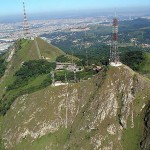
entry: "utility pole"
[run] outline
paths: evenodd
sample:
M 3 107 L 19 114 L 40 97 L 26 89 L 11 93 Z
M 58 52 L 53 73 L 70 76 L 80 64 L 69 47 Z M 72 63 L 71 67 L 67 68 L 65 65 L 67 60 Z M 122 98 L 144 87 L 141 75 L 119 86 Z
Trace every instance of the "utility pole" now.
M 75 67 L 74 70 L 74 81 L 77 82 L 76 71 Z
M 65 81 L 67 85 L 66 86 L 66 115 L 65 113 L 66 120 L 65 118 L 66 122 L 65 120 L 65 126 L 67 130 L 68 126 L 68 84 L 66 72 L 65 73 Z
M 86 49 L 86 65 L 88 68 L 88 47 L 87 42 L 85 47 Z M 86 36 L 86 30 L 85 32 L 85 38 Z
M 88 49 L 86 47 L 86 64 L 88 68 Z
M 68 90 L 67 90 L 65 91 L 67 92 L 66 99 L 66 125 L 65 125 L 67 129 L 68 127 Z M 67 88 L 68 89 L 68 85 L 67 86 L 66 84 Z
M 55 86 L 55 77 L 53 69 L 51 72 L 52 81 L 52 85 Z
M 74 74 L 74 81 L 76 82 L 77 81 L 76 74 L 76 69 L 75 64 L 73 58 L 73 49 L 72 51 L 72 60 L 71 65 L 72 63 L 72 70 Z
M 73 50 L 71 50 L 72 56 L 71 62 L 73 66 Z

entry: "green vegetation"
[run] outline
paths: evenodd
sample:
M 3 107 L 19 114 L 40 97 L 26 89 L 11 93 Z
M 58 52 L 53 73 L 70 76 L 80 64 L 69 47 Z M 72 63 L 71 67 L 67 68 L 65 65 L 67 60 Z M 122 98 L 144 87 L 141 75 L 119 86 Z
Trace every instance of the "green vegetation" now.
M 105 59 L 106 57 L 108 61 L 110 47 L 106 45 L 105 41 L 106 42 L 111 36 L 107 37 L 108 36 L 104 36 L 104 32 L 107 30 L 109 31 L 106 33 L 111 33 L 111 27 L 107 27 L 109 28 L 100 25 L 96 25 L 92 27 L 91 26 L 91 30 L 87 31 L 85 35 L 85 32 L 73 32 L 75 33 L 67 32 L 56 32 L 49 35 L 42 35 L 48 38 L 50 37 L 53 38 L 59 36 L 59 37 L 63 36 L 67 37 L 64 39 L 56 40 L 52 40 L 52 44 L 55 45 L 61 49 L 68 54 L 70 54 L 71 56 L 72 53 L 83 61 L 83 65 L 85 64 L 86 58 L 86 51 L 87 49 L 88 53 L 89 64 L 94 64 L 92 63 L 99 64 L 106 64 L 109 62 Z M 103 29 L 106 28 L 106 30 Z M 87 45 L 88 42 L 88 47 Z
M 31 93 L 38 90 L 43 88 L 51 84 L 52 83 L 50 75 L 51 69 L 55 69 L 56 65 L 55 63 L 51 63 L 44 60 L 39 60 L 36 48 L 35 41 L 23 39 L 19 39 L 21 40 L 17 40 L 13 46 L 14 50 L 15 48 L 15 53 L 10 63 L 11 64 L 9 70 L 8 68 L 7 76 L 1 84 L 0 87 L 0 113 L 4 115 L 10 107 L 13 102 L 17 97 L 27 93 Z M 36 38 L 37 42 L 39 46 L 40 51 L 43 57 L 47 58 L 51 61 L 55 61 L 57 57 L 64 54 L 64 52 L 57 48 L 51 45 L 39 38 Z M 0 77 L 2 76 L 5 70 L 5 65 L 4 58 L 3 56 L 0 60 Z
M 71 61 L 66 55 L 62 55 L 58 57 L 57 57 L 56 61 L 59 62 L 71 62 Z
M 55 61 L 58 56 L 66 54 L 62 51 L 62 50 L 48 43 L 40 38 L 36 38 L 36 40 L 38 44 L 40 52 L 43 57 L 48 59 L 50 61 Z M 36 49 L 35 44 L 34 42 L 34 45 L 31 47 L 35 47 L 33 48 Z
M 81 60 L 80 59 L 74 56 L 70 55 L 60 55 L 62 56 L 58 56 L 56 59 L 57 62 L 70 62 L 71 63 L 72 62 L 77 63 Z
M 28 147 L 29 149 L 30 150 L 37 150 L 46 149 L 46 147 L 50 147 L 51 149 L 52 150 L 61 150 L 62 148 L 69 138 L 70 133 L 70 129 L 60 128 L 57 132 L 53 133 L 50 133 L 36 140 L 29 146 L 28 144 L 30 144 L 25 140 L 27 139 L 22 140 L 24 141 L 20 143 L 15 149 L 16 150 L 24 149 L 24 148 Z M 59 146 L 58 144 L 59 142 Z
M 74 33 L 67 31 L 61 32 L 57 32 L 49 34 L 43 35 L 44 36 L 48 38 L 54 39 L 55 40 L 51 40 L 53 44 L 60 48 L 61 49 L 65 52 L 71 55 L 72 51 L 73 52 L 75 56 L 76 56 L 82 60 L 82 64 L 85 65 L 86 63 L 86 49 L 88 52 L 89 65 L 94 64 L 99 64 L 108 65 L 109 60 L 109 56 L 110 46 L 107 45 L 110 44 L 110 40 L 112 39 L 111 35 L 112 33 L 111 28 L 113 27 L 109 26 L 104 26 L 100 24 L 95 24 L 97 25 L 89 25 L 89 30 L 85 33 L 84 31 L 80 32 L 72 32 Z M 148 44 L 150 44 L 150 19 L 138 18 L 134 20 L 119 21 L 119 42 L 118 40 L 119 46 L 119 51 L 122 53 L 130 51 L 135 51 L 150 52 L 150 48 L 143 48 L 139 45 L 143 43 Z M 134 38 L 136 42 L 135 46 L 133 41 L 132 43 L 131 41 L 132 38 Z M 63 37 L 58 40 L 57 41 L 56 37 Z M 106 24 L 108 23 L 103 23 Z
M 73 72 L 64 70 L 59 71 L 55 71 L 55 80 L 58 81 L 66 82 L 67 79 L 67 82 L 78 82 L 83 80 L 87 80 L 87 79 L 92 77 L 92 76 L 96 74 L 96 70 L 95 72 L 92 68 L 85 68 L 85 70 L 78 72 L 77 72 L 74 74 Z M 74 81 L 75 79 L 76 77 L 76 81 Z
M 149 27 L 150 25 L 150 20 L 148 19 L 141 18 L 138 18 L 133 20 L 128 21 L 130 20 L 122 21 L 120 23 L 121 29 L 120 27 L 121 32 L 124 31 L 129 31 L 142 29 L 146 27 Z
M 56 81 L 60 81 L 64 82 L 74 81 L 74 73 L 70 71 L 63 70 L 61 71 L 55 71 L 55 79 Z M 66 80 L 67 80 L 68 81 L 66 81 Z
M 135 124 L 134 128 L 129 127 L 132 125 L 128 124 L 128 128 L 124 130 L 122 139 L 123 149 L 126 150 L 126 149 L 137 150 L 140 148 L 140 142 L 142 138 L 142 126 L 143 122 L 142 117 L 141 115 L 136 115 L 138 116 L 134 116 L 134 126 Z
M 24 124 L 26 129 L 34 127 L 34 122 L 36 125 L 37 121 L 46 122 L 39 119 L 45 115 L 44 119 L 49 120 L 49 124 L 58 117 L 63 118 L 65 114 L 65 106 L 63 104 L 65 100 L 65 92 L 63 88 L 59 87 L 49 87 L 46 89 L 42 89 L 52 84 L 50 72 L 55 69 L 56 64 L 45 60 L 39 60 L 34 41 L 26 40 L 22 39 L 17 41 L 14 46 L 16 50 L 16 52 L 12 59 L 8 75 L 0 87 L 1 92 L 3 90 L 2 98 L 0 102 L 0 114 L 6 119 L 3 126 L 8 125 L 13 116 L 15 120 L 12 125 L 6 127 L 4 132 L 10 130 L 11 133 L 17 134 L 18 127 L 20 127 L 22 131 Z M 49 147 L 53 150 L 60 149 L 79 149 L 83 146 L 86 150 L 93 149 L 91 142 L 93 136 L 100 132 L 100 134 L 106 136 L 107 132 L 100 130 L 110 124 L 110 120 L 113 123 L 117 122 L 116 128 L 118 124 L 118 119 L 111 120 L 107 119 L 100 124 L 94 129 L 89 130 L 89 125 L 95 117 L 99 117 L 98 110 L 103 101 L 110 94 L 107 89 L 112 85 L 114 80 L 124 82 L 125 78 L 122 77 L 122 72 L 120 68 L 120 74 L 117 71 L 116 73 L 110 74 L 104 71 L 93 79 L 73 85 L 68 85 L 68 96 L 72 95 L 75 88 L 77 92 L 78 101 L 72 102 L 73 97 L 69 97 L 70 103 L 68 111 L 74 111 L 78 107 L 78 112 L 71 124 L 71 130 L 69 125 L 68 129 L 62 128 L 63 124 L 58 121 L 54 121 L 54 123 L 60 123 L 60 128 L 56 132 L 45 135 L 32 142 L 30 136 L 23 137 L 22 141 L 13 149 L 18 150 L 28 147 L 29 150 L 40 149 L 48 149 Z M 70 55 L 65 55 L 60 49 L 48 44 L 40 38 L 36 38 L 42 57 L 50 61 L 67 62 L 74 62 L 84 68 L 82 71 L 74 73 L 70 71 L 62 70 L 54 71 L 55 81 L 69 82 L 71 83 L 89 79 L 97 73 L 93 69 L 92 64 L 101 65 L 108 65 L 110 48 L 107 44 L 106 41 L 110 39 L 111 27 L 101 27 L 98 25 L 94 25 L 85 37 L 84 32 L 78 33 L 66 33 L 69 38 L 65 40 L 57 42 L 58 41 L 52 42 L 55 44 L 70 54 Z M 122 138 L 122 143 L 123 149 L 130 149 L 135 150 L 139 149 L 139 145 L 142 132 L 142 117 L 139 113 L 144 103 L 140 96 L 135 99 L 136 103 L 133 105 L 134 121 L 134 128 L 131 128 L 131 121 L 129 118 L 128 121 L 127 128 L 122 130 L 123 133 Z M 150 53 L 142 52 L 142 48 L 129 46 L 121 47 L 120 43 L 119 51 L 122 52 L 121 57 L 122 62 L 126 64 L 134 70 L 144 74 L 150 74 Z M 138 35 L 137 38 L 142 40 L 141 32 L 134 31 L 133 22 L 128 26 L 127 26 L 125 21 L 121 26 L 122 37 L 126 37 L 125 42 L 129 42 L 130 38 Z M 24 104 L 17 104 L 13 110 L 10 107 L 16 98 L 24 94 L 31 94 Z M 6 68 L 6 64 L 3 58 L 0 61 L 0 77 L 3 75 Z M 25 125 L 24 121 L 31 121 L 28 115 L 34 114 L 35 113 L 35 121 Z M 135 28 L 144 31 L 150 29 L 148 28 L 144 28 L 144 25 L 140 24 Z M 123 101 L 118 103 L 121 108 L 118 108 L 118 117 L 120 118 L 122 105 L 124 105 Z M 27 111 L 28 106 L 32 103 L 30 102 L 34 100 L 35 108 L 30 108 L 30 112 Z M 88 50 L 89 67 L 85 67 L 86 63 L 86 50 Z M 21 112 L 23 114 L 22 118 L 15 112 L 19 112 L 22 108 L 26 110 Z M 118 97 L 119 100 L 123 100 L 124 90 Z M 105 78 L 115 78 L 107 84 Z M 36 113 L 37 107 L 42 110 L 40 115 Z M 108 145 L 107 139 L 102 142 L 102 146 Z M 124 35 L 130 25 L 130 34 Z M 70 56 L 73 50 L 75 54 L 75 57 Z M 58 106 L 60 110 L 59 112 L 55 112 Z M 14 136 L 16 139 L 10 139 L 15 141 L 19 138 Z M 89 47 L 84 46 L 89 42 Z M 144 32 L 144 36 L 150 37 Z M 1 117 L 0 119 L 0 131 L 1 129 Z M 115 83 L 113 86 L 118 89 Z M 64 101 L 61 96 L 64 95 Z M 8 115 L 5 115 L 9 109 Z M 108 136 L 110 139 L 114 136 Z M 119 76 L 117 80 L 117 72 Z M 35 92 L 40 89 L 42 91 Z M 59 33 L 52 33 L 56 35 Z M 76 38 L 78 39 L 76 44 Z M 125 84 L 122 86 L 126 86 L 126 82 Z M 140 109 L 137 112 L 136 109 Z M 2 141 L 0 136 L 0 142 Z M 135 105 L 137 102 L 138 106 Z M 119 42 L 124 42 L 120 40 Z M 14 112 L 12 116 L 10 115 Z M 0 149 L 2 149 L 1 144 Z M 17 120 L 22 119 L 21 121 Z
M 92 77 L 92 76 L 96 74 L 96 70 L 95 72 L 92 68 L 85 68 L 85 70 L 78 72 L 77 71 L 76 77 L 77 75 L 77 79 L 78 81 L 83 80 L 87 80 L 87 79 Z
M 20 39 L 15 42 L 14 46 L 17 51 L 15 52 L 17 52 L 17 56 L 18 56 L 25 61 L 26 59 L 26 61 L 31 60 L 39 59 L 36 46 L 35 41 L 36 40 L 30 41 L 32 40 Z M 58 48 L 52 45 L 51 45 L 45 41 L 40 38 L 36 38 L 37 43 L 41 54 L 43 56 L 41 57 L 47 58 L 51 61 L 55 61 L 57 57 L 64 54 L 64 52 Z
M 4 75 L 6 68 L 7 64 L 5 60 L 5 53 L 1 54 L 0 55 L 0 78 Z
M 96 46 L 92 46 L 88 48 L 87 47 L 88 53 L 88 64 L 90 65 L 94 64 L 99 65 L 103 64 L 101 65 L 108 65 L 109 61 L 109 53 L 110 47 L 106 45 L 105 45 L 100 44 Z M 75 54 L 76 57 L 77 55 L 78 59 L 79 57 L 83 65 L 86 65 L 86 50 L 84 47 L 81 51 L 77 51 Z
M 4 115 L 11 105 L 16 98 L 24 94 L 28 94 L 43 88 L 51 84 L 52 83 L 50 73 L 54 68 L 55 70 L 56 65 L 55 63 L 51 63 L 44 60 L 30 60 L 32 61 L 25 62 L 20 69 L 15 73 L 14 78 L 15 79 L 13 83 L 8 86 L 7 91 L 3 96 L 0 107 L 0 113 Z
M 37 59 L 38 57 L 34 51 L 34 48 L 32 54 L 30 49 L 32 44 L 32 41 L 23 39 L 19 39 L 21 40 L 17 40 L 14 45 L 15 51 L 15 53 L 12 58 L 8 65 L 10 66 L 7 71 L 7 76 L 5 77 L 3 81 L 0 85 L 0 97 L 2 100 L 2 96 L 5 94 L 6 90 L 7 87 L 14 82 L 15 79 L 14 76 L 17 70 L 18 71 L 20 68 L 22 63 L 30 60 Z M 8 55 L 8 53 L 5 54 Z
M 32 79 L 29 81 L 30 83 L 26 85 L 21 85 L 24 87 L 20 87 L 16 89 L 14 89 L 5 93 L 2 98 L 0 105 L 0 113 L 1 115 L 5 115 L 6 113 L 10 108 L 10 107 L 14 101 L 15 99 L 24 94 L 29 94 L 41 89 L 42 89 L 50 85 L 51 85 L 52 81 L 50 75 L 44 76 L 45 75 L 41 76 L 40 76 L 34 79 L 34 80 Z
M 2 141 L 2 136 L 1 138 L 2 134 L 2 124 L 3 118 L 4 117 L 0 116 L 0 150 L 4 150 L 4 147 Z
M 16 78 L 14 82 L 12 83 L 14 84 L 9 85 L 7 90 L 9 91 L 10 90 L 16 89 L 23 86 L 27 85 L 31 79 L 33 79 L 40 75 L 44 74 L 48 74 L 49 73 L 54 69 L 55 69 L 56 65 L 55 63 L 51 63 L 46 61 L 47 60 L 30 60 L 32 61 L 25 62 L 20 69 L 21 70 L 18 70 L 15 74 L 15 78 Z
M 142 63 L 140 65 L 140 71 L 145 74 L 149 74 L 150 75 L 150 53 L 144 53 L 143 55 L 144 59 Z M 149 76 L 149 77 L 150 77 L 150 76 Z
M 34 92 L 47 86 L 51 84 L 52 82 L 50 72 L 55 69 L 56 65 L 56 64 L 51 62 L 51 63 L 45 60 L 38 60 L 38 56 L 35 49 L 35 45 L 34 41 L 27 40 L 23 39 L 17 41 L 14 45 L 16 52 L 13 58 L 12 57 L 11 67 L 8 72 L 8 77 L 4 81 L 0 88 L 4 89 L 5 86 L 6 88 L 2 95 L 2 92 L 1 94 L 0 109 L 0 113 L 4 116 L 7 111 L 16 98 L 24 94 L 28 94 Z M 87 70 L 76 73 L 76 81 L 74 81 L 74 74 L 73 72 L 65 71 L 59 71 L 55 73 L 55 80 L 65 82 L 65 75 L 66 77 L 68 82 L 76 82 L 78 81 L 87 79 L 92 76 L 95 72 L 91 70 Z M 50 48 L 53 46 L 49 46 L 39 38 L 35 39 L 42 44 L 39 46 L 42 54 L 43 51 L 43 55 L 47 53 L 48 55 L 48 48 Z M 59 52 L 61 53 L 54 55 L 57 56 L 59 60 L 60 59 L 66 59 L 64 56 L 67 56 L 67 60 L 72 60 L 72 56 L 70 55 L 64 55 L 62 56 L 63 53 Z M 74 55 L 73 60 L 74 61 L 75 61 L 81 65 L 82 65 L 81 61 L 76 57 Z M 51 59 L 53 60 L 56 58 L 54 57 Z M 59 49 L 56 50 L 59 51 Z
M 6 69 L 6 63 L 4 59 L 0 58 L 0 78 L 3 76 Z
M 131 117 L 130 119 L 131 111 L 129 113 L 127 129 L 120 130 L 119 124 L 115 114 L 111 118 L 108 113 L 102 123 L 97 118 L 97 125 L 92 128 L 89 126 L 95 119 L 95 117 L 101 117 L 102 112 L 98 113 L 103 104 L 103 110 L 110 109 L 110 112 L 115 109 L 112 102 L 112 108 L 108 106 L 109 100 L 106 96 L 111 97 L 114 93 L 116 94 L 115 98 L 122 100 L 122 95 L 126 93 L 126 89 L 130 88 L 130 85 L 126 84 L 126 80 L 129 80 L 132 75 L 131 70 L 123 66 L 118 68 L 116 67 L 110 67 L 108 71 L 107 68 L 99 73 L 96 77 L 90 80 L 76 84 L 66 86 L 52 87 L 48 87 L 40 91 L 30 94 L 22 102 L 22 98 L 18 99 L 15 104 L 13 108 L 4 117 L 5 119 L 3 123 L 3 136 L 10 129 L 10 134 L 14 136 L 7 142 L 10 147 L 9 149 L 16 150 L 25 149 L 27 146 L 29 150 L 51 149 L 56 150 L 63 149 L 74 150 L 82 148 L 87 150 L 91 150 L 97 147 L 98 149 L 106 147 L 112 147 L 109 143 L 112 142 L 113 144 L 113 150 L 121 147 L 130 149 L 134 150 L 138 149 L 141 133 L 141 126 L 139 126 L 139 121 L 142 125 L 142 117 L 137 114 L 141 111 L 136 112 L 137 106 L 133 104 L 134 122 L 135 128 L 130 128 L 131 124 Z M 67 92 L 68 94 L 68 129 L 64 129 L 65 115 L 65 103 Z M 114 124 L 116 128 L 115 129 L 116 134 L 112 135 L 108 134 L 107 127 L 112 124 Z M 35 139 L 29 134 L 35 133 L 36 135 L 43 133 L 44 127 L 47 130 L 44 136 Z M 118 92 L 117 87 L 120 86 L 120 82 L 123 87 L 127 86 L 125 90 L 124 89 L 119 97 L 117 95 Z M 20 137 L 23 133 L 27 133 L 26 135 L 21 137 L 19 142 L 15 143 L 18 139 L 18 134 Z M 14 117 L 12 124 L 9 124 L 9 120 Z M 51 131 L 45 127 L 52 125 Z M 141 101 L 140 110 L 145 102 Z M 101 141 L 101 145 L 98 146 L 96 141 Z M 144 82 L 141 78 L 137 76 L 140 81 L 139 83 Z M 114 91 L 110 91 L 112 87 L 111 88 L 112 83 L 114 87 Z M 39 78 L 47 78 L 47 76 L 40 75 L 42 76 Z M 61 71 L 62 75 L 64 76 L 65 71 Z M 12 142 L 14 147 L 11 147 L 10 143 Z M 121 134 L 121 140 L 117 141 L 120 136 Z M 86 71 L 90 71 L 87 67 Z M 17 130 L 20 126 L 20 131 Z M 34 113 L 34 118 L 30 118 L 33 116 Z M 37 79 L 38 82 L 41 79 Z M 138 86 L 135 85 L 133 88 Z M 54 133 L 49 133 L 52 131 Z M 143 99 L 143 96 L 140 98 Z M 116 81 L 118 81 L 116 85 Z M 138 115 L 138 119 L 136 115 Z M 63 119 L 59 119 L 59 117 Z
M 130 67 L 134 70 L 136 71 L 140 71 L 140 68 L 139 67 L 142 62 L 143 62 L 144 58 L 143 53 L 140 51 L 134 51 L 136 52 L 131 51 L 126 53 L 122 56 L 122 58 L 121 59 L 123 63 L 124 63 Z
M 128 52 L 127 52 L 123 54 L 122 53 L 121 61 L 125 64 L 132 68 L 134 70 L 139 72 L 143 74 L 149 74 L 150 72 L 150 53 L 148 53 L 140 51 L 130 51 Z

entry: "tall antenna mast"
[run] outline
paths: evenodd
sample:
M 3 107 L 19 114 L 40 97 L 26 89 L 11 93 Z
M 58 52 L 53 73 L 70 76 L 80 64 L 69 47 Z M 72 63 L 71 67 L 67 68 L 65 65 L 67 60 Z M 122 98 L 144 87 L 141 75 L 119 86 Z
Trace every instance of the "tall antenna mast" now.
M 116 12 L 115 14 L 115 18 L 113 19 L 112 30 L 112 41 L 110 49 L 110 64 L 113 65 L 117 65 L 117 66 L 121 64 L 119 60 L 118 44 L 118 20 L 116 16 Z
M 25 6 L 25 4 L 24 0 L 21 2 L 23 2 L 23 6 L 24 16 L 24 21 L 23 30 L 24 38 L 30 38 L 29 24 L 28 23 L 26 11 Z
M 72 66 L 74 64 L 73 57 L 73 50 L 71 50 L 71 60 Z
M 76 83 L 76 71 L 75 64 L 73 58 L 73 49 L 72 52 L 72 61 L 71 59 L 72 63 L 71 61 L 72 68 L 74 75 L 74 80 Z
M 88 68 L 88 47 L 86 43 L 86 64 Z M 85 38 L 86 36 L 86 30 L 85 32 Z
M 77 82 L 76 71 L 76 69 L 74 69 L 74 82 Z
M 66 116 L 65 123 L 65 127 L 68 128 L 68 86 L 67 75 L 65 71 L 65 81 L 67 85 L 66 86 L 66 95 L 67 93 L 66 98 L 66 111 L 65 118 Z

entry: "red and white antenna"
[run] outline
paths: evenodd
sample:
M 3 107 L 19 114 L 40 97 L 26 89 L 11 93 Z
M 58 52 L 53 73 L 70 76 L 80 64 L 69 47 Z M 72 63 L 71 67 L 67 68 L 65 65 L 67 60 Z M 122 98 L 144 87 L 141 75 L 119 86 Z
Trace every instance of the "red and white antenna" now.
M 119 60 L 118 44 L 118 20 L 116 16 L 116 12 L 115 14 L 115 18 L 113 19 L 112 30 L 112 40 L 110 52 L 110 64 L 117 64 L 115 65 L 120 64 L 121 64 Z
M 29 26 L 28 22 L 27 17 L 25 6 L 25 4 L 24 0 L 21 2 L 23 2 L 23 6 L 24 16 L 24 21 L 23 30 L 24 38 L 30 38 L 30 33 Z

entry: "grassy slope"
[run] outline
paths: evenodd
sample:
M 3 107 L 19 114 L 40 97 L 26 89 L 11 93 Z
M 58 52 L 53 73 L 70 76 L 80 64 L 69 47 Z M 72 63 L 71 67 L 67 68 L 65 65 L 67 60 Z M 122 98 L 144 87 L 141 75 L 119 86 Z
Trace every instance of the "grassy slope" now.
M 146 53 L 145 51 L 144 56 L 144 60 L 141 64 L 140 67 L 140 71 L 143 73 L 148 75 L 149 78 L 150 76 L 150 53 Z
M 6 92 L 5 90 L 10 84 L 14 82 L 15 78 L 14 75 L 16 71 L 18 71 L 24 61 L 25 62 L 31 60 L 39 60 L 35 44 L 35 41 L 27 40 L 25 40 L 21 39 L 23 40 L 18 40 L 16 43 L 16 51 L 12 59 L 8 65 L 9 67 L 7 75 L 4 80 L 0 86 L 0 90 L 3 91 L 0 93 L 0 97 L 5 94 L 4 98 L 2 99 L 7 99 L 7 104 L 12 102 L 14 98 L 15 98 L 22 93 L 28 92 L 30 90 L 34 88 L 36 91 L 36 88 L 40 87 L 40 85 L 44 80 L 48 74 L 37 77 L 35 79 L 33 78 L 28 82 L 30 82 L 28 85 L 21 87 L 17 89 Z M 61 50 L 51 45 L 39 38 L 36 39 L 40 49 L 42 56 L 49 57 L 51 61 L 55 61 L 56 57 L 60 55 L 64 54 Z
M 60 128 L 57 132 L 53 133 L 50 133 L 40 138 L 35 141 L 29 146 L 29 141 L 25 140 L 16 147 L 15 150 L 20 150 L 24 148 L 28 147 L 28 150 L 42 150 L 43 148 L 46 149 L 46 148 L 49 149 L 51 148 L 53 150 L 62 150 L 63 148 L 64 143 L 67 142 L 68 138 L 69 138 L 70 130 L 65 128 Z M 53 143 L 51 146 L 51 142 L 49 141 L 53 141 Z M 57 145 L 59 142 L 59 146 Z
M 149 52 L 135 51 L 136 52 L 132 51 L 129 51 L 127 52 L 121 56 L 121 61 L 125 64 L 132 68 L 134 70 L 150 78 L 150 54 Z
M 8 65 L 9 66 L 11 66 L 8 71 L 8 73 L 7 77 L 6 77 L 4 82 L 0 85 L 0 91 L 3 91 L 5 88 L 6 87 L 14 81 L 13 75 L 14 75 L 16 71 L 20 68 L 22 63 L 26 61 L 33 60 L 34 60 L 38 59 L 38 55 L 36 49 L 35 42 L 33 41 L 25 40 L 21 40 L 21 49 L 18 49 L 13 57 L 11 61 Z M 37 38 L 37 41 L 42 55 L 46 57 L 48 57 L 53 61 L 55 60 L 57 56 L 64 54 L 64 52 L 57 48 L 51 45 L 50 45 L 46 42 L 39 38 Z M 1 92 L 0 94 L 0 98 L 2 96 L 3 92 Z
M 131 120 L 128 120 L 128 126 L 130 126 L 125 130 L 123 132 L 122 140 L 123 150 L 127 150 L 129 149 L 134 150 L 138 150 L 140 147 L 140 143 L 143 135 L 144 129 L 144 119 L 143 121 L 145 111 L 143 110 L 141 113 L 141 109 L 143 105 L 143 103 L 147 104 L 149 101 L 149 99 L 150 97 L 146 97 L 145 99 L 141 98 L 144 97 L 149 90 L 145 89 L 146 90 L 142 93 L 139 93 L 135 98 L 133 105 L 134 106 L 133 110 L 134 114 L 134 128 L 129 127 L 132 125 L 131 124 Z
M 17 50 L 16 51 L 16 52 L 11 61 L 10 63 L 9 61 L 8 67 L 9 67 L 7 75 L 4 80 L 5 81 L 1 83 L 0 87 L 0 91 L 4 91 L 5 87 L 6 87 L 14 81 L 13 75 L 14 75 L 17 70 L 21 67 L 22 62 L 29 61 L 27 60 L 33 59 L 37 59 L 38 57 L 36 55 L 35 51 L 32 52 L 33 55 L 29 55 L 31 54 L 31 49 L 32 41 L 24 40 L 22 40 L 21 43 L 21 49 Z M 0 98 L 2 96 L 3 92 L 1 92 L 0 94 Z
M 38 55 L 36 49 L 35 42 L 30 40 L 24 40 L 22 39 L 21 41 L 17 41 L 16 45 L 17 44 L 18 44 L 20 48 L 18 49 L 16 49 L 16 51 L 12 59 L 9 63 L 7 67 L 8 67 L 7 74 L 3 81 L 0 85 L 0 97 L 5 93 L 7 96 L 8 94 L 8 99 L 10 99 L 14 96 L 17 95 L 18 92 L 34 87 L 38 86 L 43 82 L 47 75 L 42 75 L 36 78 L 31 80 L 29 84 L 23 87 L 13 91 L 6 93 L 5 92 L 6 87 L 12 83 L 15 79 L 13 75 L 14 75 L 16 71 L 20 68 L 22 63 L 26 61 L 32 60 L 36 60 L 38 59 Z M 37 41 L 41 51 L 41 54 L 46 57 L 48 57 L 53 61 L 55 60 L 57 56 L 64 54 L 64 52 L 57 48 L 51 45 L 39 38 L 37 38 Z M 8 53 L 4 55 L 7 59 L 8 56 Z M 0 126 L 1 128 L 1 123 Z
M 51 118 L 53 120 L 56 114 L 54 113 L 59 103 L 62 99 L 62 97 L 59 97 L 58 94 L 62 93 L 61 95 L 65 95 L 63 94 L 65 86 L 60 86 L 58 87 L 53 88 L 51 87 L 47 87 L 47 88 L 36 92 L 32 94 L 36 101 L 35 107 L 36 109 L 41 107 L 41 105 L 44 109 L 42 110 L 42 114 L 41 112 L 36 119 L 37 120 L 41 121 L 41 119 L 44 121 Z M 40 138 L 31 144 L 30 141 L 31 143 L 30 139 L 24 139 L 23 142 L 18 145 L 18 146 L 14 149 L 17 150 L 23 149 L 28 147 L 29 150 L 35 150 L 33 149 L 40 150 L 42 149 L 40 148 L 45 148 L 51 145 L 51 142 L 49 141 L 52 141 L 52 146 L 54 150 L 59 150 L 63 148 L 60 146 L 64 146 L 64 143 L 67 142 L 68 137 L 70 133 L 70 129 L 66 129 L 62 127 L 58 130 L 59 131 L 54 133 L 48 134 Z M 92 81 L 88 80 L 88 81 L 79 84 L 69 85 L 69 86 L 70 95 L 75 88 L 79 89 L 79 94 L 82 98 L 83 99 L 88 99 L 89 94 L 94 87 Z M 19 118 L 19 120 L 17 120 L 17 123 L 20 124 L 25 118 L 28 119 L 28 115 L 34 113 L 32 112 L 28 112 L 28 111 L 22 115 L 24 115 L 24 116 Z M 57 99 L 51 106 L 51 99 L 45 95 L 47 90 L 49 91 L 50 96 L 55 97 L 57 97 Z M 16 121 L 14 121 L 13 120 L 11 125 L 9 124 L 6 125 L 5 128 L 9 128 L 16 125 Z M 33 126 L 37 126 L 34 123 L 29 125 L 29 128 L 33 129 Z M 88 89 L 88 93 L 84 93 L 84 89 L 85 87 L 87 91 Z M 32 108 L 35 105 L 29 104 L 31 102 L 27 102 Z M 8 121 L 12 116 L 16 115 L 11 113 L 11 116 L 9 116 Z M 23 106 L 19 105 L 21 106 L 16 106 L 17 109 L 19 109 Z M 64 111 L 64 114 L 61 114 L 62 118 L 63 117 L 65 113 Z M 34 111 L 34 107 L 33 109 L 30 111 Z M 56 144 L 59 143 L 59 146 Z M 50 105 L 49 106 L 49 107 L 46 106 Z M 90 88 L 87 87 L 89 86 Z M 79 100 L 82 101 L 84 100 Z M 44 110 L 44 115 L 43 113 Z
M 71 63 L 71 61 L 75 62 L 81 60 L 77 57 L 72 55 L 66 55 L 66 56 L 70 61 Z
M 45 41 L 40 38 L 38 38 L 36 39 L 41 53 L 41 55 L 47 58 L 49 58 L 50 61 L 55 61 L 56 58 L 61 55 L 65 54 L 63 51 L 56 47 L 50 44 L 49 44 Z

